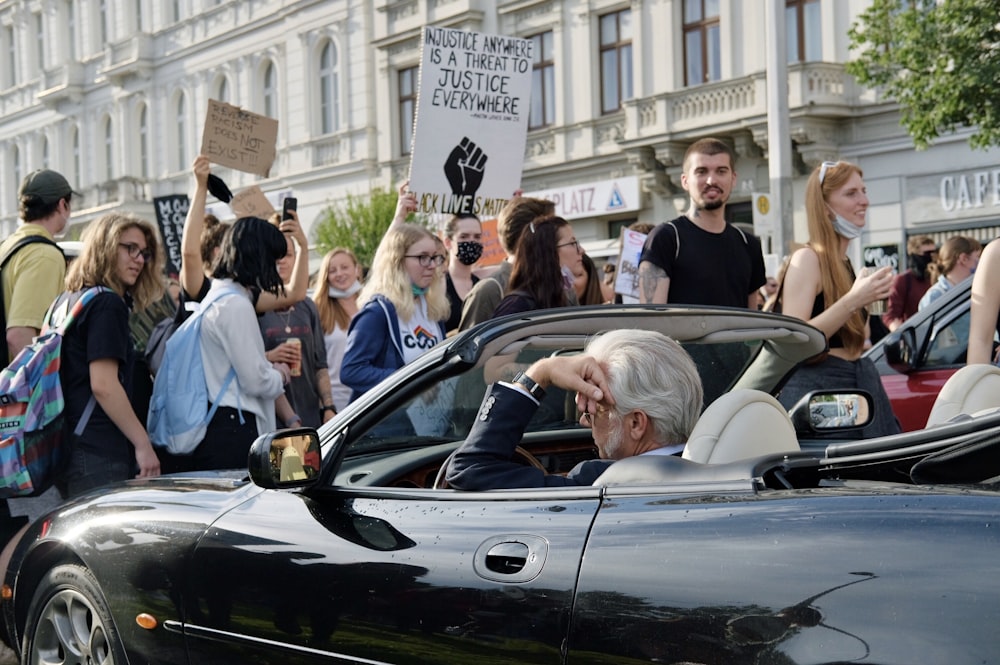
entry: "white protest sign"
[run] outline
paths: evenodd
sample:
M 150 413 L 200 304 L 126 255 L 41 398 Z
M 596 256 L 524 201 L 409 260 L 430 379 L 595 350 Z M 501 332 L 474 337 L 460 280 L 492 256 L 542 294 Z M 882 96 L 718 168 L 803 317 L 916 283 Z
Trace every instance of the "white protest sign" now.
M 429 26 L 424 27 L 420 76 L 410 169 L 410 190 L 418 195 L 420 210 L 429 213 L 472 213 L 484 218 L 495 216 L 520 185 L 530 108 L 533 44 L 525 39 Z
M 634 298 L 637 303 L 639 294 L 638 279 L 638 268 L 641 254 L 647 235 L 624 228 L 621 231 L 621 248 L 618 265 L 616 270 L 615 287 L 615 292 L 625 297 Z

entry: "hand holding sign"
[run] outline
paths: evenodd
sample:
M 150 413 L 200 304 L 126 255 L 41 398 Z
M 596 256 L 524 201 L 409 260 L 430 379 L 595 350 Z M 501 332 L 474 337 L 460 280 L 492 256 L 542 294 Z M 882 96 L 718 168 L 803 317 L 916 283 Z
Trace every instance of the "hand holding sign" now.
M 450 153 L 444 165 L 444 170 L 453 194 L 457 197 L 462 197 L 462 204 L 460 212 L 464 214 L 471 214 L 476 194 L 483 180 L 485 164 L 488 158 L 477 145 L 467 137 L 463 137 L 459 144 Z

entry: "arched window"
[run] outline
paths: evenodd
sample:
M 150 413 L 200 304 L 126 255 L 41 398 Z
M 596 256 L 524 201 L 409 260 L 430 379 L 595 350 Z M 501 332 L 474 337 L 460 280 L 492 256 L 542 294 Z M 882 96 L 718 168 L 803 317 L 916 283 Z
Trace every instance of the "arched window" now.
M 113 133 L 113 124 L 110 117 L 106 117 L 103 124 L 104 130 L 104 155 L 105 179 L 109 181 L 114 179 L 114 156 Z
M 277 100 L 276 77 L 275 68 L 272 62 L 268 61 L 264 67 L 262 81 L 263 103 L 263 115 L 273 118 L 277 118 Z
M 228 80 L 223 76 L 219 83 L 217 91 L 217 100 L 228 103 L 230 102 L 230 94 Z
M 139 167 L 140 177 L 144 179 L 149 178 L 149 139 L 148 110 L 145 104 L 142 104 L 139 109 L 138 122 L 139 144 Z
M 183 93 L 180 93 L 177 98 L 176 108 L 177 116 L 177 123 L 176 127 L 177 137 L 177 155 L 178 161 L 176 166 L 178 170 L 183 170 L 187 167 L 188 157 L 186 148 L 187 132 L 187 122 L 185 106 L 185 97 Z
M 321 51 L 319 72 L 320 78 L 320 103 L 321 133 L 325 134 L 333 132 L 339 129 L 340 122 L 339 113 L 339 68 L 336 47 L 332 42 L 328 42 Z

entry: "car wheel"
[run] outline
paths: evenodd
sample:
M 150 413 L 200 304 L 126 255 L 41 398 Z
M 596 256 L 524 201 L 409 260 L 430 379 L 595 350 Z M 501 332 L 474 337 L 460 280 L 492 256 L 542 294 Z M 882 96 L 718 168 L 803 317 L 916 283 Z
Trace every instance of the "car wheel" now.
M 76 565 L 61 565 L 50 570 L 40 582 L 30 605 L 25 632 L 22 654 L 27 657 L 22 661 L 31 665 L 46 663 L 80 663 L 90 665 L 110 665 L 126 663 L 120 640 L 107 603 L 92 573 L 84 567 Z

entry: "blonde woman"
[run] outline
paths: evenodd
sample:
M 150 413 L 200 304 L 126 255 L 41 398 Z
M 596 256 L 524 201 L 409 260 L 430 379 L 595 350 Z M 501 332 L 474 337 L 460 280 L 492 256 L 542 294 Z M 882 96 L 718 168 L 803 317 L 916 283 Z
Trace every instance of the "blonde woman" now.
M 376 252 L 367 282 L 360 292 L 358 304 L 361 308 L 351 323 L 348 333 L 347 347 L 340 372 L 340 380 L 352 390 L 352 401 L 399 368 L 415 359 L 445 338 L 444 324 L 450 312 L 443 273 L 446 257 L 440 247 L 438 238 L 423 227 L 403 223 L 395 226 L 388 231 Z
M 96 487 L 130 478 L 160 475 L 160 465 L 145 428 L 135 414 L 128 398 L 129 384 L 135 359 L 128 323 L 131 307 L 141 310 L 163 297 L 161 273 L 163 258 L 156 230 L 152 223 L 131 215 L 113 213 L 100 218 L 86 229 L 82 253 L 71 265 L 66 280 L 66 293 L 59 297 L 73 303 L 86 288 L 103 285 L 108 291 L 100 294 L 86 307 L 64 337 L 60 375 L 64 393 L 67 432 L 73 431 L 70 462 L 58 487 L 66 499 Z M 82 419 L 87 422 L 80 435 L 73 432 Z M 92 396 L 95 400 L 92 413 L 85 415 Z
M 358 312 L 358 294 L 361 289 L 361 267 L 354 252 L 344 247 L 337 247 L 324 256 L 313 286 L 313 299 L 317 308 L 324 337 L 331 390 L 334 406 L 338 412 L 349 403 L 352 390 L 341 382 L 340 372 L 347 346 L 348 331 L 351 321 Z
M 849 243 L 860 235 L 866 223 L 869 201 L 860 168 L 849 162 L 825 162 L 813 171 L 806 186 L 806 209 L 810 242 L 792 255 L 779 287 L 778 302 L 782 313 L 802 319 L 825 333 L 829 343 L 829 355 L 800 367 L 790 378 L 779 395 L 779 401 L 789 409 L 810 391 L 822 389 L 844 390 L 863 389 L 872 394 L 875 403 L 873 421 L 861 434 L 866 438 L 899 432 L 899 426 L 873 363 L 861 357 L 869 334 L 867 305 L 888 297 L 894 279 L 890 267 L 864 271 L 856 277 L 847 255 Z M 842 438 L 845 432 L 836 432 Z

